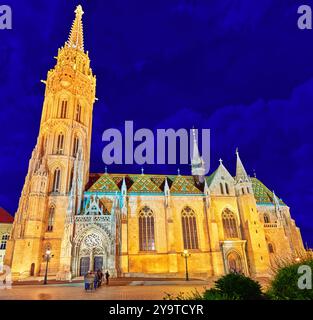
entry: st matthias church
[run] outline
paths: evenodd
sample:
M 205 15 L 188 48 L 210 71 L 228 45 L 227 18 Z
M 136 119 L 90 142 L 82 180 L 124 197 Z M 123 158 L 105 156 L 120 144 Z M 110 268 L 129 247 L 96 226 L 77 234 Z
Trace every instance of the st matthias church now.
M 192 160 L 192 171 L 190 176 L 176 175 L 123 174 L 94 174 L 89 172 L 93 107 L 95 100 L 96 79 L 90 66 L 90 60 L 83 42 L 82 7 L 78 6 L 75 11 L 75 17 L 68 40 L 58 51 L 56 66 L 48 72 L 42 114 L 37 142 L 32 154 L 10 237 L 6 248 L 5 264 L 11 267 L 13 279 L 20 279 L 45 274 L 45 254 L 47 250 L 52 253 L 48 273 L 58 279 L 67 280 L 83 275 L 89 270 L 107 269 L 113 276 L 130 277 L 135 276 L 182 277 L 185 272 L 185 262 L 181 252 L 188 249 L 188 268 L 191 276 L 204 278 L 236 271 L 252 276 L 266 276 L 277 258 L 296 255 L 304 249 L 300 232 L 291 216 L 288 206 L 255 177 L 249 178 L 237 150 L 236 155 L 236 173 L 233 177 L 221 161 L 217 169 L 209 176 L 205 176 L 202 167 L 202 160 L 195 144 Z

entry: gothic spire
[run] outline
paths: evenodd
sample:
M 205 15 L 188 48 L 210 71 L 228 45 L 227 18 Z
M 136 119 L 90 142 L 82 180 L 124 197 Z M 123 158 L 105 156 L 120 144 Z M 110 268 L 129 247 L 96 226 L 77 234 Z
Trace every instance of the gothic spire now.
M 237 161 L 236 164 L 236 181 L 241 181 L 239 180 L 245 181 L 249 180 L 249 178 L 245 169 L 239 156 L 238 147 L 236 150 Z
M 196 133 L 195 129 L 192 129 L 193 137 L 193 152 L 191 161 L 192 169 L 192 175 L 195 176 L 204 176 L 205 170 L 204 166 L 204 162 L 199 152 L 198 145 L 196 137 Z
M 81 5 L 76 6 L 75 14 L 75 18 L 72 25 L 68 41 L 66 43 L 69 47 L 76 48 L 84 52 L 83 26 L 82 21 L 82 16 L 84 13 Z

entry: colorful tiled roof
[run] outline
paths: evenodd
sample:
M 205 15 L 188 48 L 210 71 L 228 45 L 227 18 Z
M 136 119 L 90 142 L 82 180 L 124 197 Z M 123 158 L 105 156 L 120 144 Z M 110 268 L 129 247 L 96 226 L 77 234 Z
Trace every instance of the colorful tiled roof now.
M 128 192 L 136 192 L 141 193 L 139 192 L 147 193 L 145 192 L 152 193 L 160 193 L 163 191 L 151 180 L 151 176 L 142 174 L 143 175 L 129 175 L 129 177 L 133 182 L 132 186 L 129 188 Z
M 172 185 L 170 188 L 170 192 L 173 193 L 193 194 L 202 194 L 203 192 L 198 189 L 195 185 L 194 177 L 190 176 L 186 176 L 176 175 L 178 176 L 173 176 L 175 177 L 174 179 L 171 175 L 171 180 L 173 181 Z
M 173 175 L 167 176 L 163 175 L 133 174 L 126 175 L 118 174 L 102 174 L 87 190 L 91 192 L 113 192 L 120 191 L 121 185 L 124 177 L 126 182 L 127 188 L 129 193 L 163 193 L 164 191 L 165 178 L 167 178 L 168 184 L 170 188 L 170 192 L 174 194 L 176 193 L 189 194 L 201 194 L 202 192 L 195 184 L 194 178 L 190 176 Z M 91 178 L 94 179 L 95 175 L 92 174 Z
M 259 203 L 273 204 L 273 192 L 268 189 L 261 181 L 256 178 L 251 178 L 252 182 L 253 191 L 256 199 L 256 202 Z M 280 198 L 279 201 L 281 205 L 285 205 L 285 204 Z
M 14 219 L 6 210 L 0 207 L 0 223 L 13 223 Z
M 138 174 L 91 174 L 89 185 L 91 185 L 87 190 L 91 192 L 110 192 L 115 193 L 120 191 L 123 179 L 125 179 L 127 189 L 129 193 L 163 193 L 164 191 L 165 178 L 166 178 L 171 192 L 173 194 L 203 194 L 203 185 L 201 186 L 196 185 L 193 176 L 173 175 L 160 175 Z M 258 204 L 273 204 L 273 193 L 262 182 L 255 178 L 252 178 L 252 184 L 255 197 Z M 216 171 L 206 178 L 207 183 L 209 187 L 216 173 Z M 285 204 L 280 198 L 280 204 L 285 206 Z
M 113 179 L 112 179 L 111 175 L 107 174 L 103 174 L 89 189 L 89 191 L 107 192 L 105 191 L 113 192 L 120 191 L 120 190 Z

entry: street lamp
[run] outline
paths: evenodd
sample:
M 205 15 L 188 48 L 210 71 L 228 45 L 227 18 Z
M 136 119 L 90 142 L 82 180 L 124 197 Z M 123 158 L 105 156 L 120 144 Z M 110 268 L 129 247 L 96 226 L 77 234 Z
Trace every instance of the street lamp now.
M 186 281 L 190 280 L 189 279 L 188 268 L 188 257 L 190 256 L 190 252 L 189 254 L 188 250 L 184 250 L 182 254 L 181 252 L 182 257 L 186 258 L 185 259 L 185 265 L 186 277 Z
M 51 250 L 49 249 L 47 249 L 45 255 L 43 255 L 44 260 L 45 258 L 46 264 L 46 268 L 45 270 L 44 283 L 42 284 L 46 285 L 47 283 L 48 268 L 48 264 L 50 260 L 54 255 L 51 255 Z

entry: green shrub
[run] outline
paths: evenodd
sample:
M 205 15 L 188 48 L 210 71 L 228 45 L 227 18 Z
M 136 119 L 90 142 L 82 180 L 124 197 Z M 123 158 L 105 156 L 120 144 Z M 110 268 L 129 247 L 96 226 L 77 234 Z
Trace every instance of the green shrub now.
M 204 300 L 202 295 L 201 295 L 197 289 L 196 289 L 190 293 L 188 293 L 180 292 L 176 295 L 169 293 L 165 293 L 165 295 L 163 298 L 163 300 Z
M 313 259 L 307 260 L 296 263 L 292 263 L 283 267 L 281 267 L 277 270 L 269 288 L 267 294 L 270 299 L 277 300 L 313 300 L 313 289 L 300 289 L 298 286 L 298 281 L 301 274 L 298 274 L 298 270 L 299 266 L 303 265 L 307 265 L 311 267 L 311 270 L 313 270 Z
M 203 300 L 238 300 L 238 297 L 234 295 L 235 296 L 228 296 L 224 294 L 219 290 L 215 288 L 213 288 L 208 290 L 203 293 Z
M 259 300 L 263 298 L 263 294 L 262 293 L 260 284 L 252 279 L 241 274 L 230 273 L 222 277 L 215 282 L 215 290 L 213 294 L 214 295 L 220 294 L 221 297 L 225 298 L 225 300 Z M 208 294 L 212 297 L 212 293 Z

